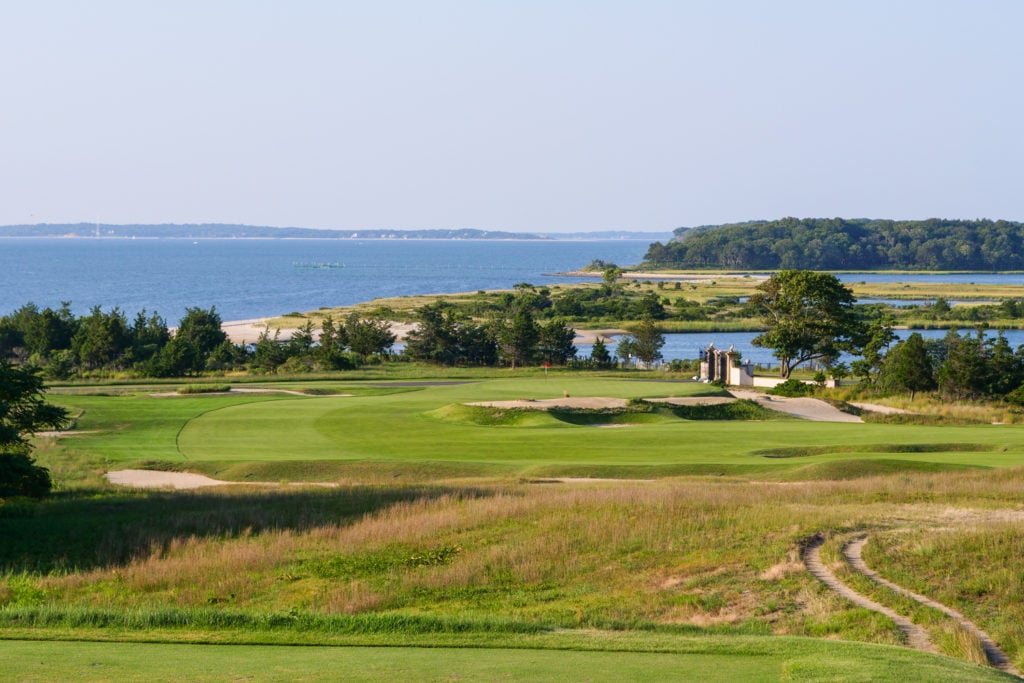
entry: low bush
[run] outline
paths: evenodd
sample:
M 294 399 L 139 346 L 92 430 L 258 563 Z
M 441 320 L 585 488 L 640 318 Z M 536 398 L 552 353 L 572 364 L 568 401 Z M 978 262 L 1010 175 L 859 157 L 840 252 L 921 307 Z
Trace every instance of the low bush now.
M 197 384 L 193 385 L 186 385 L 178 388 L 177 393 L 183 395 L 211 393 L 222 393 L 231 391 L 231 385 L 227 384 Z
M 814 386 L 793 378 L 789 378 L 784 382 L 768 390 L 767 394 L 786 397 L 804 397 L 812 395 L 815 391 Z

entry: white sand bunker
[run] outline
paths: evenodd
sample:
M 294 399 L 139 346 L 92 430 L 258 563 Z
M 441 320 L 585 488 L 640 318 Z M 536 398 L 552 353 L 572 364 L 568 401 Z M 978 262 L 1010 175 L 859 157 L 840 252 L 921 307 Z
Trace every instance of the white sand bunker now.
M 718 405 L 732 403 L 738 399 L 730 396 L 726 397 L 720 396 L 704 396 L 702 397 L 679 397 L 657 398 L 644 399 L 652 403 L 661 403 L 680 406 L 699 406 Z
M 191 489 L 213 486 L 226 485 L 232 483 L 213 479 L 204 475 L 184 472 L 157 471 L 133 469 L 113 471 L 106 473 L 107 478 L 112 484 L 139 488 L 158 488 Z
M 785 413 L 800 418 L 813 421 L 858 423 L 864 422 L 861 418 L 841 411 L 824 401 L 812 398 L 793 398 L 768 395 L 752 391 L 736 389 L 730 389 L 730 393 L 737 397 L 754 401 L 765 408 Z
M 535 400 L 531 399 L 521 399 L 505 401 L 477 402 L 466 404 L 474 406 L 514 409 L 549 410 L 562 408 L 579 409 L 597 409 L 624 408 L 627 404 L 627 399 L 600 397 L 565 397 L 559 398 Z

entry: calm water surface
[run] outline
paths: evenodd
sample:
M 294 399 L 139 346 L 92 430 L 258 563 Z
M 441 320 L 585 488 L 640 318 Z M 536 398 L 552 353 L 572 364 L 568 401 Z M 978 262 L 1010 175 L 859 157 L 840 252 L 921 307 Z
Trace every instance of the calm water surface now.
M 157 311 L 174 324 L 189 306 L 215 307 L 224 320 L 245 319 L 359 303 L 376 298 L 429 293 L 447 293 L 506 288 L 523 281 L 538 285 L 580 281 L 549 274 L 578 269 L 597 259 L 625 265 L 639 263 L 650 244 L 646 241 L 459 241 L 397 240 L 206 240 L 32 239 L 0 238 L 0 315 L 31 301 L 40 306 L 58 307 L 66 299 L 77 314 L 86 313 L 92 306 L 119 307 L 130 315 L 140 310 Z
M 641 261 L 649 245 L 648 241 L 547 241 L 311 240 L 203 240 L 40 239 L 0 238 L 0 316 L 30 301 L 42 307 L 70 301 L 77 315 L 98 304 L 107 309 L 116 306 L 133 316 L 139 310 L 159 311 L 173 325 L 189 306 L 216 307 L 224 320 L 246 319 L 333 306 L 349 305 L 381 297 L 508 288 L 519 282 L 546 285 L 580 280 L 551 274 L 580 268 L 596 258 L 627 266 Z M 762 364 L 774 362 L 769 351 L 749 344 L 755 333 L 711 333 L 667 334 L 664 358 L 695 358 L 711 341 L 721 348 L 735 347 L 744 357 Z M 986 273 L 922 274 L 851 273 L 838 276 L 846 282 L 1024 283 L 1024 276 Z M 1024 343 L 1024 331 L 1009 331 L 1006 336 L 1014 347 Z M 945 331 L 924 331 L 925 337 L 941 337 Z M 580 355 L 590 355 L 590 346 L 580 346 Z

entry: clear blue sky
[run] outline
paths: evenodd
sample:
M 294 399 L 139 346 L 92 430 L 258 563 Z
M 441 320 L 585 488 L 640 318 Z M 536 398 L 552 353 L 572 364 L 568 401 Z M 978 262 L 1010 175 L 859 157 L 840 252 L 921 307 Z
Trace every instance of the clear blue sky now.
M 0 17 L 0 224 L 93 221 L 112 223 L 222 222 L 329 228 L 483 228 L 531 231 L 661 229 L 746 219 L 792 216 L 1001 218 L 1024 220 L 1021 162 L 1024 157 L 1024 3 L 1019 0 L 675 1 L 528 0 L 396 1 L 40 0 L 2 3 Z

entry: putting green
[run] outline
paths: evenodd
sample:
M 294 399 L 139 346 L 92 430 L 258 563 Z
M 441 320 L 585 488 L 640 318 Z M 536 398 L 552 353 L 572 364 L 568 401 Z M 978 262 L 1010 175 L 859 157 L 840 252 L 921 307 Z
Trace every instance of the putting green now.
M 188 460 L 321 460 L 481 462 L 527 468 L 546 465 L 579 466 L 587 465 L 676 466 L 703 463 L 753 470 L 791 468 L 816 463 L 864 459 L 994 467 L 1024 464 L 1024 428 L 1013 426 L 932 426 L 809 422 L 800 420 L 733 422 L 654 419 L 611 430 L 571 424 L 541 413 L 518 425 L 483 425 L 446 417 L 465 403 L 520 398 L 554 398 L 570 392 L 572 396 L 649 397 L 692 394 L 708 390 L 704 385 L 580 378 L 554 383 L 542 379 L 481 381 L 466 385 L 425 387 L 413 392 L 376 396 L 297 398 L 216 406 L 189 419 L 177 435 L 177 450 Z M 824 447 L 819 453 L 797 458 L 764 457 L 762 450 L 796 446 Z M 975 450 L 931 450 L 907 453 L 907 444 L 976 444 Z M 854 445 L 865 445 L 864 452 L 850 452 Z

